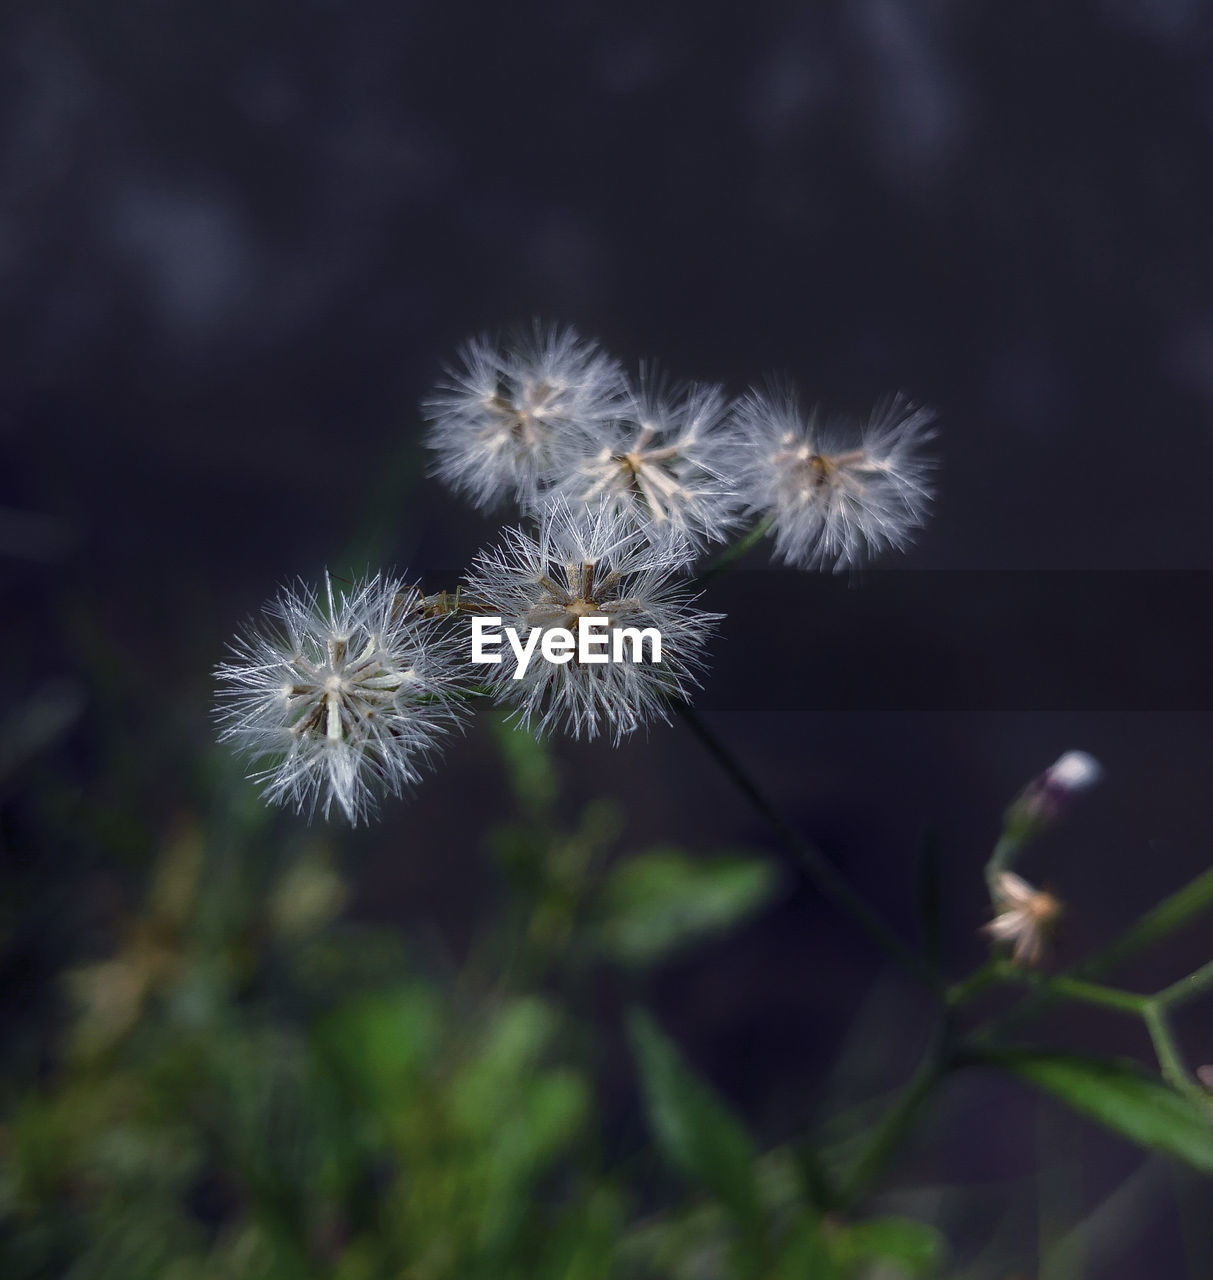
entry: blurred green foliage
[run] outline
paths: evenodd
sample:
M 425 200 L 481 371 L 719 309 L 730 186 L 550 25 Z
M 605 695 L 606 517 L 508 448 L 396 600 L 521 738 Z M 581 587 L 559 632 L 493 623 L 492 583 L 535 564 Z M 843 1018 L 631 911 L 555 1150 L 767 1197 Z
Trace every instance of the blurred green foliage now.
M 0 1272 L 13 1280 L 60 1276 L 81 1280 L 306 1277 L 490 1280 L 751 1274 L 777 1260 L 764 1241 L 787 1236 L 780 1258 L 805 1251 L 806 1224 L 819 1221 L 785 1177 L 774 1195 L 753 1142 L 698 1083 L 654 1025 L 638 1019 L 637 1045 L 659 1145 L 688 1180 L 685 1199 L 654 1206 L 647 1176 L 631 1187 L 622 1171 L 605 1167 L 595 1079 L 597 1051 L 577 1011 L 577 984 L 604 964 L 632 972 L 735 926 L 763 908 L 779 887 L 773 869 L 751 855 L 700 855 L 671 847 L 618 856 L 619 813 L 603 800 L 562 823 L 556 770 L 544 746 L 498 722 L 494 730 L 516 799 L 517 817 L 492 829 L 489 842 L 510 886 L 493 938 L 481 939 L 462 974 L 435 976 L 392 931 L 361 926 L 346 916 L 347 885 L 325 840 L 291 834 L 272 858 L 265 849 L 284 828 L 253 807 L 230 811 L 208 831 L 198 816 L 178 820 L 155 854 L 142 899 L 105 957 L 69 966 L 59 983 L 59 1022 L 49 1059 L 32 1075 L 9 1074 L 0 1140 Z M 700 1157 L 727 1147 L 732 1171 L 716 1179 Z
M 139 900 L 100 958 L 70 961 L 40 1017 L 38 1054 L 8 1047 L 0 1115 L 0 1274 L 8 1280 L 167 1280 L 333 1277 L 337 1280 L 901 1280 L 941 1276 L 948 1263 L 942 1233 L 933 1223 L 877 1211 L 866 1196 L 936 1083 L 962 1059 L 944 1052 L 951 1014 L 908 1085 L 891 1096 L 870 1084 L 810 1136 L 768 1151 L 644 1008 L 645 975 L 672 955 L 712 943 L 767 909 L 785 885 L 774 864 L 746 851 L 619 850 L 624 815 L 602 798 L 566 815 L 556 766 L 545 746 L 496 718 L 490 722 L 514 799 L 514 815 L 490 825 L 485 844 L 506 886 L 497 910 L 457 970 L 436 970 L 406 936 L 350 918 L 347 883 L 331 840 L 267 814 L 242 786 L 226 796 L 222 771 L 198 784 L 209 799 L 170 823 L 155 846 Z M 979 1043 L 966 1057 L 1019 1077 L 1129 1138 L 1209 1172 L 1213 1165 L 1207 1103 L 1132 1065 Z M 602 1062 L 627 1045 L 650 1146 L 615 1135 Z M 853 1086 L 890 1016 L 882 1005 L 865 1031 L 863 1010 L 836 1072 Z M 956 1007 L 1005 974 L 995 965 L 952 991 Z M 23 932 L 15 881 L 0 948 L 17 947 Z M 606 978 L 618 1008 L 605 1017 L 592 998 Z M 1112 1003 L 1136 1000 L 1088 984 L 1081 989 Z M 98 829 L 113 830 L 108 807 L 97 806 Z

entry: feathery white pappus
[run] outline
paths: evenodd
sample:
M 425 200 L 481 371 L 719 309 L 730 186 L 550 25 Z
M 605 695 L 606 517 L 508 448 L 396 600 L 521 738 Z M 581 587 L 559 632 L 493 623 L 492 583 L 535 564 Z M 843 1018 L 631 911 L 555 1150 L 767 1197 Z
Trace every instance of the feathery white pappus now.
M 620 519 L 611 502 L 572 509 L 566 501 L 556 499 L 544 510 L 537 533 L 507 528 L 501 546 L 479 553 L 466 580 L 466 597 L 525 636 L 534 628 L 576 631 L 581 617 L 606 617 L 610 632 L 617 627 L 657 628 L 661 637 L 661 661 L 583 664 L 575 659 L 560 664 L 533 661 L 516 680 L 505 663 L 485 669 L 496 700 L 514 705 L 521 724 L 544 734 L 560 726 L 576 738 L 608 733 L 616 744 L 625 735 L 654 720 L 669 721 L 671 701 L 688 697 L 704 667 L 704 649 L 721 615 L 700 610 L 683 576 L 691 558 L 688 547 L 674 538 L 655 541 L 629 521 Z
M 695 384 L 669 390 L 658 379 L 642 377 L 638 387 L 630 391 L 626 407 L 599 427 L 599 444 L 553 482 L 552 496 L 566 499 L 570 505 L 603 503 L 610 511 L 644 529 L 655 540 L 669 536 L 685 539 L 694 549 L 725 539 L 740 523 L 741 503 L 730 474 L 734 450 L 725 427 L 729 405 L 720 387 Z
M 382 792 L 399 796 L 406 785 L 419 781 L 421 769 L 446 733 L 458 724 L 463 709 L 456 700 L 462 669 L 462 644 L 443 619 L 424 615 L 420 591 L 398 579 L 376 576 L 336 593 L 327 574 L 323 598 L 304 586 L 284 590 L 266 606 L 267 630 L 251 625 L 231 646 L 232 659 L 217 666 L 220 741 L 230 742 L 254 762 L 271 762 L 249 775 L 263 786 L 264 799 L 328 817 L 334 803 L 354 825 L 374 812 Z
M 510 495 L 524 510 L 534 507 L 555 478 L 565 476 L 592 446 L 594 428 L 618 412 L 626 394 L 626 378 L 619 364 L 571 328 L 537 326 L 508 343 L 494 343 L 486 337 L 473 338 L 461 348 L 458 363 L 445 369 L 445 379 L 421 406 L 430 425 L 425 441 L 434 454 L 432 473 L 480 507 L 491 507 Z
M 906 546 L 911 532 L 923 525 L 931 502 L 933 461 L 922 449 L 933 434 L 933 413 L 897 395 L 880 403 L 866 423 L 855 425 L 803 413 L 794 390 L 784 387 L 765 392 L 751 391 L 737 403 L 734 414 L 741 492 L 750 513 L 771 519 L 776 555 L 788 564 L 808 569 L 845 569 L 886 548 Z

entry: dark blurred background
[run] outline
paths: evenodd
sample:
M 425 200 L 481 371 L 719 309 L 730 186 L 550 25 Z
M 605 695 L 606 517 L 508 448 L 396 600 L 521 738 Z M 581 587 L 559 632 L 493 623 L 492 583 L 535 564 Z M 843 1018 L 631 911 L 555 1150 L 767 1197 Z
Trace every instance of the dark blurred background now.
M 914 852 L 929 833 L 944 865 L 945 953 L 958 975 L 982 957 L 983 863 L 1008 798 L 1067 747 L 1092 751 L 1108 779 L 1024 864 L 1071 904 L 1065 955 L 1095 945 L 1207 864 L 1213 826 L 1208 678 L 1213 462 L 1213 8 L 1196 0 L 1017 5 L 866 0 L 741 5 L 366 3 L 42 3 L 0 11 L 0 654 L 14 686 L 6 707 L 66 726 L 46 753 L 9 718 L 15 774 L 2 819 L 22 883 L 54 881 L 60 933 L 24 948 L 5 995 L 6 1017 L 37 1045 L 50 1036 L 53 976 L 68 958 L 105 949 L 109 900 L 137 875 L 151 838 L 184 804 L 212 741 L 210 671 L 237 625 L 284 581 L 336 567 L 394 566 L 442 587 L 511 514 L 479 515 L 423 476 L 418 404 L 464 337 L 535 317 L 572 323 L 634 367 L 642 358 L 737 391 L 773 372 L 792 376 L 809 398 L 851 409 L 899 388 L 938 409 L 939 496 L 935 516 L 910 553 L 855 579 L 815 579 L 753 559 L 709 598 L 729 615 L 700 709 L 787 813 L 909 936 Z M 881 959 L 803 888 L 747 932 L 660 971 L 649 995 L 674 1033 L 769 1142 L 803 1119 L 838 1037 L 882 973 Z M 481 837 L 502 797 L 494 748 L 476 728 L 407 804 L 389 804 L 378 826 L 337 837 L 360 917 L 434 935 L 458 958 L 495 900 Z M 569 795 L 617 797 L 634 841 L 762 848 L 770 839 L 683 726 L 623 745 L 556 744 Z M 927 1178 L 979 1181 L 1027 1169 L 1022 1129 L 1036 1104 L 1010 1085 L 973 1082 L 949 1097 L 951 1137 L 924 1158 Z M 32 794 L 105 803 L 134 777 L 148 811 L 113 810 L 106 838 L 85 857 L 27 847 Z M 1054 1024 L 1055 1040 L 1147 1058 L 1138 1027 L 1083 1014 Z M 1174 1226 L 1162 1211 L 1106 1275 L 1164 1275 Z M 1209 958 L 1200 930 L 1142 962 L 1132 982 L 1151 990 Z M 621 1133 L 639 1135 L 623 1052 L 609 1083 Z M 1182 1028 L 1193 1063 L 1213 1059 L 1207 1008 Z M 1104 1177 L 1132 1159 L 1109 1138 Z M 913 1052 L 913 1029 L 890 1036 L 889 1055 Z

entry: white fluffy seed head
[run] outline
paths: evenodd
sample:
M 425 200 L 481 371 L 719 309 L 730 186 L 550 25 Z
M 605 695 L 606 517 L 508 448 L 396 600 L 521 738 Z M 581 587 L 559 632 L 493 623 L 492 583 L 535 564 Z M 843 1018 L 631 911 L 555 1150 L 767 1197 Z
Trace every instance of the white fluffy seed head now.
M 425 441 L 434 454 L 432 473 L 480 507 L 491 507 L 510 497 L 524 508 L 532 508 L 555 478 L 565 476 L 590 447 L 597 426 L 617 414 L 626 394 L 626 382 L 620 365 L 570 327 L 537 325 L 505 344 L 481 336 L 464 344 L 457 363 L 446 370 L 444 380 L 421 407 L 430 424 Z
M 232 659 L 217 666 L 219 737 L 262 766 L 249 776 L 262 784 L 265 799 L 313 815 L 318 808 L 327 819 L 334 803 L 354 825 L 370 815 L 384 792 L 399 796 L 406 785 L 416 783 L 443 736 L 458 724 L 461 647 L 445 620 L 424 615 L 420 591 L 400 580 L 376 576 L 336 593 L 327 575 L 323 598 L 304 586 L 284 590 L 264 608 L 269 626 L 250 625 L 231 646 Z
M 933 434 L 933 414 L 898 395 L 880 403 L 866 423 L 855 425 L 803 413 L 794 391 L 784 387 L 767 392 L 751 391 L 737 406 L 733 417 L 742 492 L 749 512 L 771 520 L 776 555 L 786 563 L 802 568 L 843 570 L 885 549 L 905 547 L 913 531 L 922 526 L 931 503 L 933 461 L 922 449 Z
M 618 415 L 600 425 L 594 445 L 553 483 L 552 496 L 566 500 L 570 507 L 602 504 L 610 514 L 643 528 L 654 542 L 670 537 L 686 541 L 696 549 L 725 539 L 739 524 L 742 504 L 732 474 L 733 449 L 726 429 L 729 404 L 720 388 L 696 384 L 669 390 L 659 379 L 642 377 L 639 386 L 631 390 Z
M 467 579 L 467 595 L 483 612 L 502 617 L 503 627 L 514 627 L 524 642 L 532 629 L 563 628 L 576 633 L 580 616 L 607 617 L 610 633 L 621 627 L 656 628 L 661 635 L 661 662 L 614 662 L 583 664 L 576 659 L 557 665 L 537 656 L 517 681 L 508 648 L 501 664 L 486 668 L 496 700 L 515 706 L 521 724 L 543 734 L 560 727 L 576 738 L 608 734 L 617 745 L 623 736 L 655 720 L 669 721 L 672 702 L 688 698 L 704 668 L 704 650 L 721 615 L 700 610 L 683 577 L 692 555 L 686 544 L 671 538 L 656 540 L 618 515 L 610 502 L 579 508 L 557 499 L 543 512 L 537 532 L 506 529 L 500 546 L 479 554 Z

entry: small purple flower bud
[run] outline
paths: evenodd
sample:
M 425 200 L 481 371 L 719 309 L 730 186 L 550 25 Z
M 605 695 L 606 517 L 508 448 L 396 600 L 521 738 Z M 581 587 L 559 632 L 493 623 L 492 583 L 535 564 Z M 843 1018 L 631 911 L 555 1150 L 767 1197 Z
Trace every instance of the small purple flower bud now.
M 1065 753 L 1051 766 L 1028 785 L 1013 808 L 1021 810 L 1021 817 L 1035 828 L 1053 822 L 1065 812 L 1072 797 L 1094 786 L 1102 777 L 1102 767 L 1090 754 L 1076 749 Z

